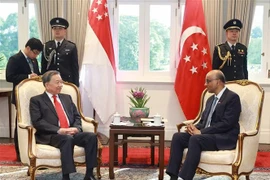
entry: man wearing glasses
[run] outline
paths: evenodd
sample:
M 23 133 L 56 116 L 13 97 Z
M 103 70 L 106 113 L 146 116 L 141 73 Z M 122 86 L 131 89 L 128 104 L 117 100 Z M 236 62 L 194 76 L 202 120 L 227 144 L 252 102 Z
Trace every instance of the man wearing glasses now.
M 79 70 L 77 50 L 76 44 L 72 42 L 65 39 L 66 33 L 69 26 L 68 20 L 58 17 L 51 19 L 50 24 L 52 28 L 52 33 L 54 37 L 54 40 L 49 41 L 44 44 L 44 49 L 42 54 L 41 71 L 42 74 L 50 70 L 54 70 L 59 71 L 63 80 L 74 84 L 79 87 Z
M 19 51 L 18 53 L 10 57 L 6 68 L 6 81 L 9 82 L 13 83 L 12 102 L 16 107 L 15 91 L 15 87 L 23 80 L 29 78 L 34 78 L 40 75 L 39 67 L 38 66 L 37 57 L 43 49 L 43 45 L 41 41 L 40 40 L 35 38 L 30 38 L 27 42 L 24 49 Z M 16 153 L 17 157 L 17 161 L 20 161 L 19 149 L 18 145 L 17 132 L 17 119 L 16 117 L 15 123 L 14 140 Z
M 201 152 L 204 151 L 230 150 L 235 148 L 236 146 L 238 135 L 240 131 L 239 123 L 238 123 L 241 111 L 241 105 L 239 96 L 225 86 L 225 75 L 219 70 L 212 70 L 206 74 L 205 85 L 209 93 L 214 93 L 207 101 L 199 123 L 195 125 L 193 124 L 187 124 L 186 132 L 174 133 L 171 143 L 170 157 L 166 172 L 171 178 L 171 180 L 192 180 L 194 176 L 201 157 Z M 180 173 L 179 171 L 183 155 L 184 148 L 188 148 L 186 158 L 181 168 Z

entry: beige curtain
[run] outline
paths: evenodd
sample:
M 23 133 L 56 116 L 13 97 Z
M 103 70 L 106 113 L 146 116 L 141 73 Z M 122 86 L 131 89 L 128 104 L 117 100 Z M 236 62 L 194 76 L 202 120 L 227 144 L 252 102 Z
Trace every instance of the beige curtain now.
M 205 18 L 209 43 L 211 55 L 212 58 L 214 47 L 218 44 L 222 43 L 224 41 L 223 20 L 224 15 L 223 17 L 224 12 L 223 7 L 223 0 L 214 0 L 216 1 L 203 0 L 203 3 Z
M 251 31 L 251 27 L 255 9 L 255 0 L 203 0 L 203 4 L 206 23 L 211 54 L 212 57 L 215 45 L 225 42 L 226 38 L 225 36 L 225 32 L 223 28 L 224 25 L 229 19 L 236 18 L 241 20 L 243 24 L 243 28 L 241 30 L 239 41 L 240 42 L 246 45 L 248 45 L 249 40 Z
M 52 39 L 51 28 L 49 22 L 52 18 L 59 16 L 62 11 L 59 9 L 63 9 L 63 0 L 34 0 L 35 5 L 36 9 L 36 13 L 38 25 L 40 33 L 41 41 L 45 43 L 46 42 Z
M 228 9 L 235 9 L 235 11 L 232 11 L 228 13 L 228 19 L 235 18 L 239 19 L 241 20 L 243 24 L 243 28 L 241 30 L 239 41 L 247 46 L 248 46 L 249 41 L 250 37 L 252 23 L 255 10 L 255 4 L 256 0 L 230 0 L 228 4 Z
M 86 28 L 88 16 L 88 11 L 90 3 L 89 0 L 34 0 L 36 8 L 37 20 L 40 31 L 41 38 L 42 42 L 46 42 L 52 39 L 51 27 L 49 23 L 50 20 L 55 17 L 62 17 L 68 20 L 69 24 L 69 28 L 67 30 L 67 34 L 66 39 L 72 41 L 77 45 L 78 53 L 79 67 L 81 68 L 82 61 L 83 55 L 85 38 L 86 32 Z
M 85 38 L 86 34 L 86 30 L 88 18 L 88 12 L 90 4 L 89 0 L 67 0 L 66 3 L 66 17 L 70 24 L 69 30 L 67 32 L 67 39 L 73 42 L 77 45 L 79 66 L 81 68 L 84 50 Z

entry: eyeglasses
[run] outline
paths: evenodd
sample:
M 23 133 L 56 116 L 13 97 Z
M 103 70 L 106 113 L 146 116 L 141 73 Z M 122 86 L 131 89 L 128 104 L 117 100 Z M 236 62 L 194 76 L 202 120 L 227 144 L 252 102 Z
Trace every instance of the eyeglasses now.
M 215 80 L 219 80 L 217 79 L 206 79 L 206 83 L 208 84 Z
M 40 53 L 40 51 L 36 50 L 32 50 L 31 48 L 31 50 L 35 55 L 39 55 Z

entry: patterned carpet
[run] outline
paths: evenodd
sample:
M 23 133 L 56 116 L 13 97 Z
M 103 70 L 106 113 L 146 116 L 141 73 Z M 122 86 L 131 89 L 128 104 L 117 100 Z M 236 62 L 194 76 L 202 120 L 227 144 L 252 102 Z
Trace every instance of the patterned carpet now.
M 115 179 L 118 180 L 157 180 L 158 174 L 158 169 L 154 168 L 134 168 L 122 167 L 120 168 L 115 168 Z M 21 180 L 27 180 L 31 179 L 27 175 L 27 167 L 19 166 L 0 166 L 0 180 L 12 180 L 16 179 Z M 37 171 L 36 180 L 61 180 L 61 170 L 57 168 L 58 169 L 39 170 Z M 253 172 L 250 178 L 252 180 L 270 180 L 270 173 L 264 172 Z M 82 180 L 84 176 L 85 167 L 77 167 L 77 173 L 71 174 L 71 180 Z M 224 176 L 209 177 L 200 175 L 196 175 L 194 180 L 230 180 L 228 177 Z M 102 168 L 101 171 L 102 176 L 102 180 L 109 180 L 109 175 L 108 168 Z M 170 180 L 169 176 L 165 174 L 164 176 L 164 180 Z M 243 180 L 246 178 L 242 177 L 239 179 Z

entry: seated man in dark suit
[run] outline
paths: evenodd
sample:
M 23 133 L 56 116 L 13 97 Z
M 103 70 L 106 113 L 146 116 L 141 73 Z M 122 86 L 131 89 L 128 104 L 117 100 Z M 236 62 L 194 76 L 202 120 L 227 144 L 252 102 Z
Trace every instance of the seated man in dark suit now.
M 241 111 L 241 105 L 239 96 L 225 87 L 225 75 L 219 70 L 211 70 L 206 76 L 206 80 L 205 84 L 209 92 L 215 94 L 207 100 L 205 109 L 202 114 L 200 121 L 197 125 L 191 124 L 187 126 L 186 132 L 176 133 L 173 136 L 171 144 L 171 149 L 169 163 L 165 173 L 170 174 L 171 180 L 183 179 L 184 180 L 192 180 L 194 176 L 199 163 L 202 151 L 230 150 L 236 148 L 237 138 L 240 131 L 239 122 L 238 124 Z M 183 155 L 183 150 L 188 147 L 188 152 L 185 161 L 179 173 L 179 171 Z
M 30 114 L 32 123 L 37 131 L 35 135 L 37 143 L 50 145 L 60 149 L 61 157 L 63 180 L 68 180 L 70 173 L 76 172 L 73 156 L 74 144 L 85 148 L 86 170 L 85 180 L 95 180 L 93 173 L 93 169 L 97 164 L 97 138 L 96 134 L 89 132 L 82 132 L 81 118 L 74 103 L 73 102 L 70 95 L 60 93 L 63 85 L 62 79 L 58 71 L 48 71 L 41 77 L 46 90 L 43 94 L 30 98 Z

